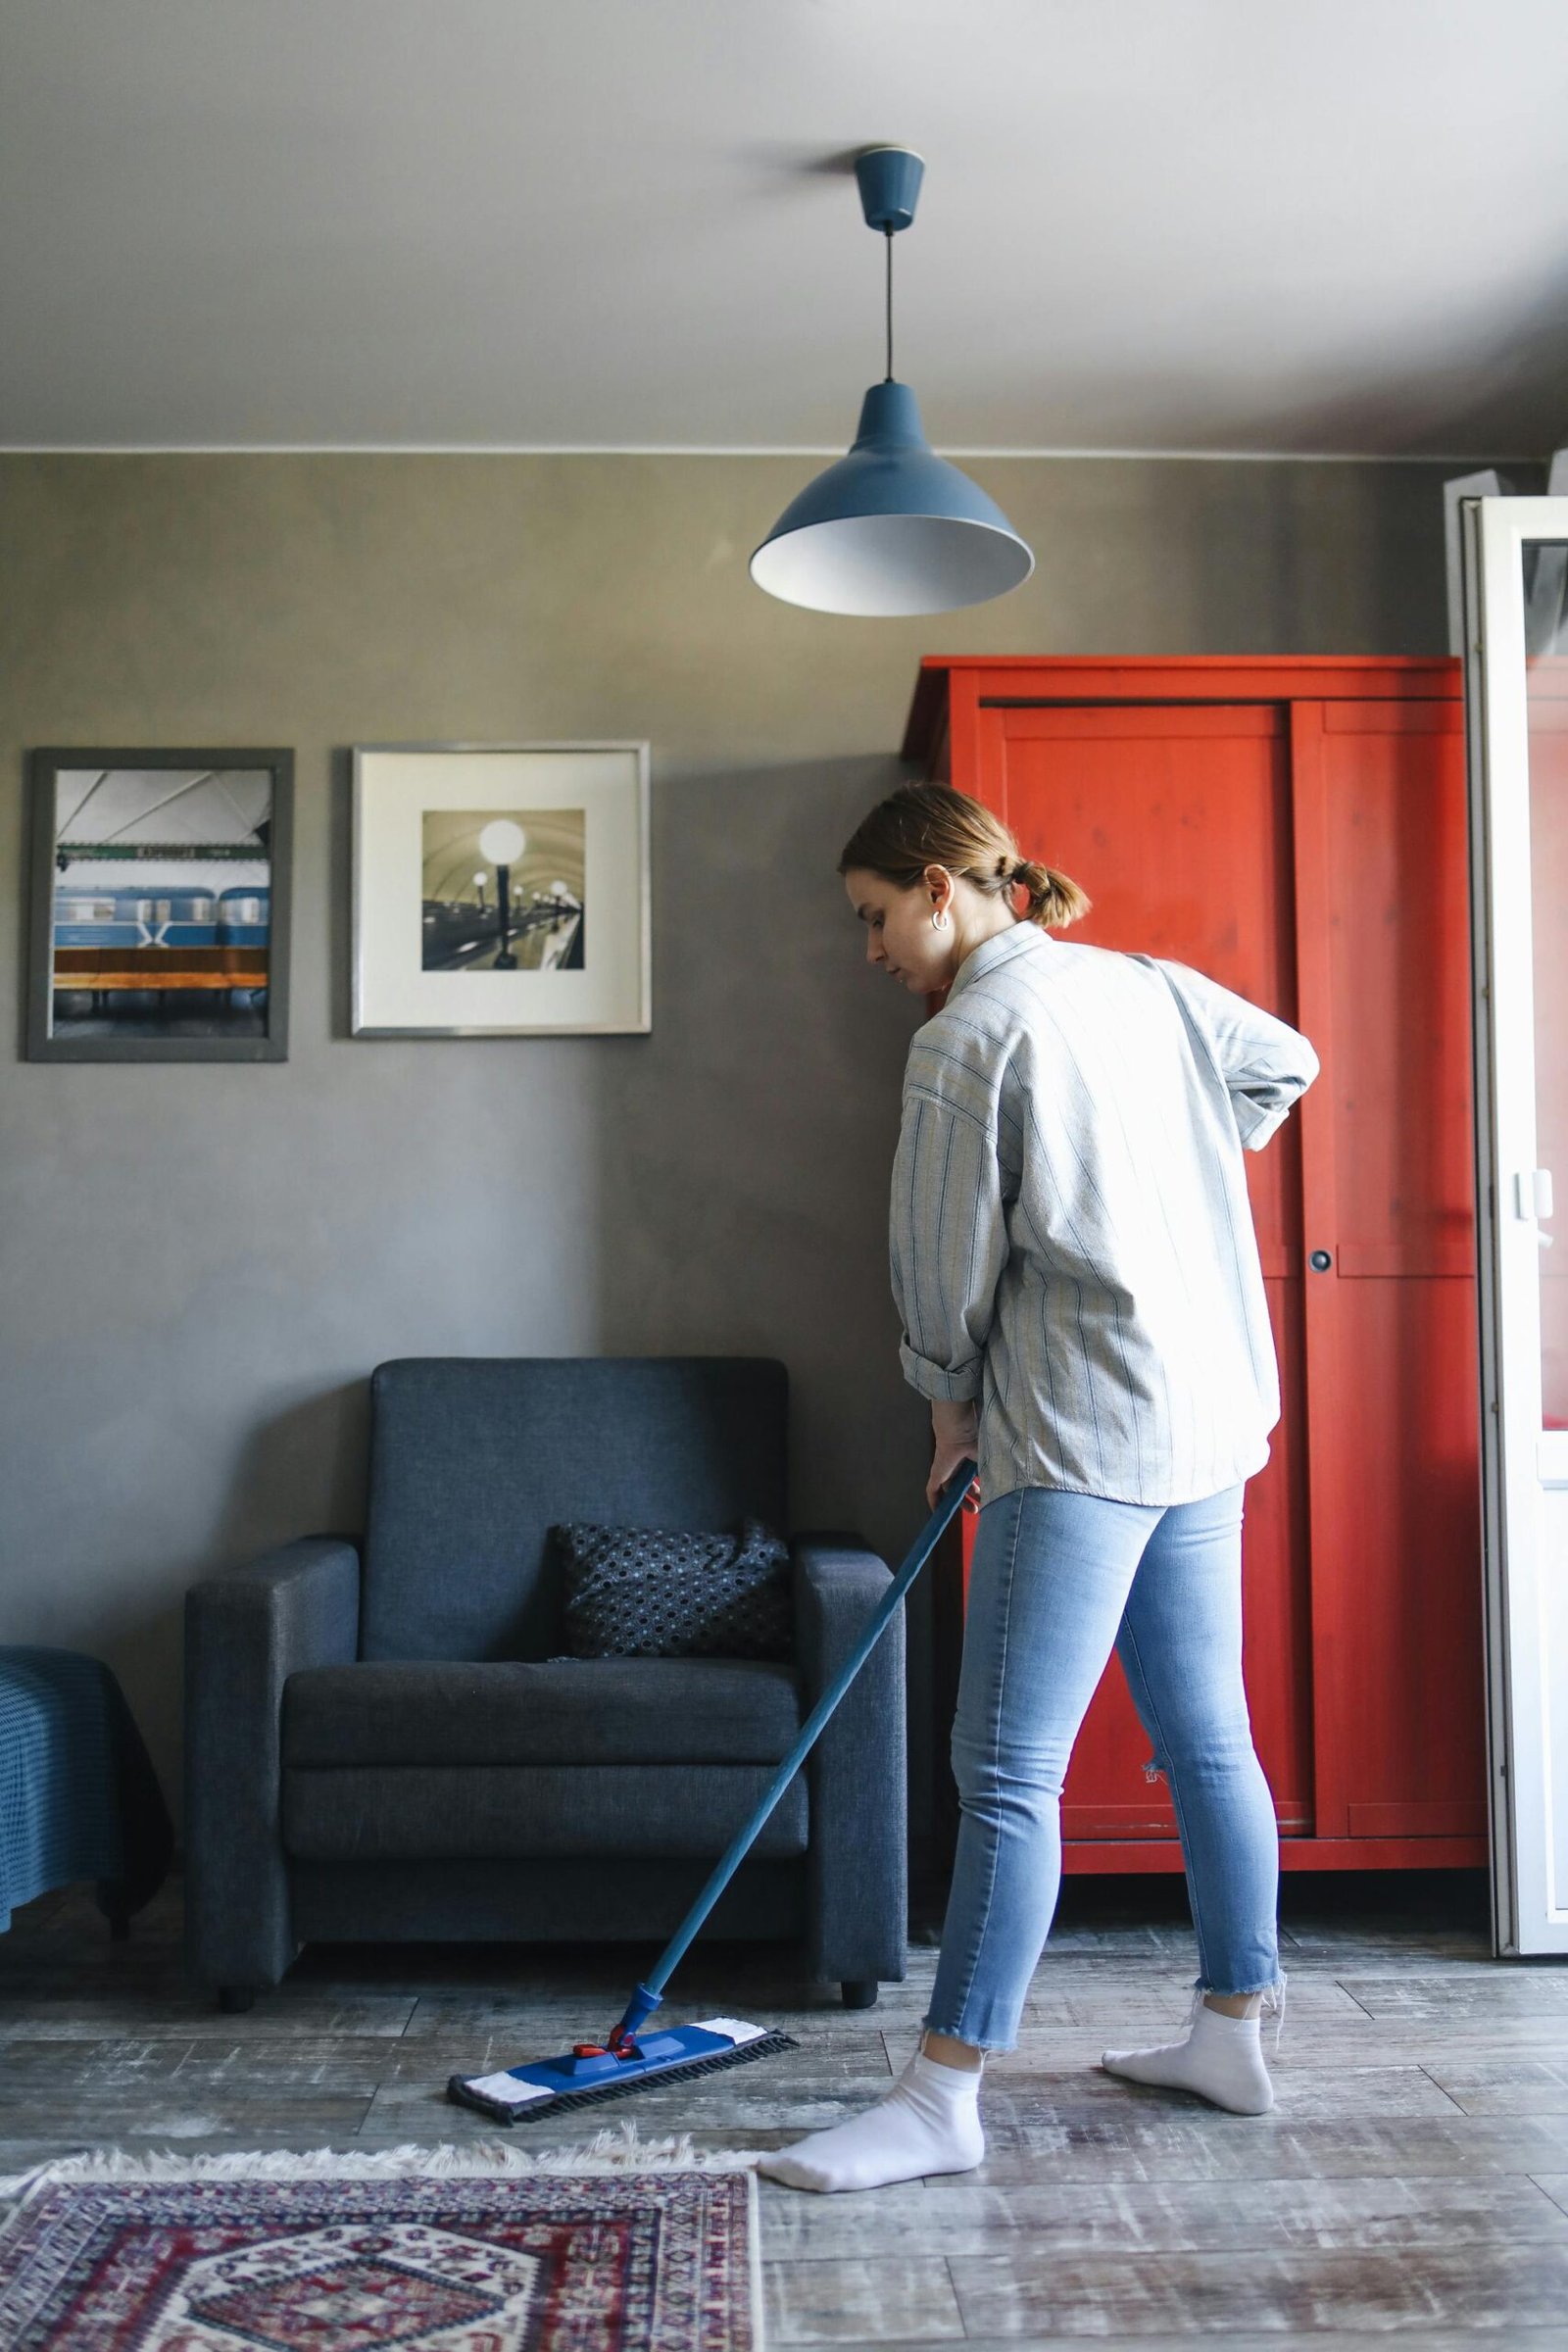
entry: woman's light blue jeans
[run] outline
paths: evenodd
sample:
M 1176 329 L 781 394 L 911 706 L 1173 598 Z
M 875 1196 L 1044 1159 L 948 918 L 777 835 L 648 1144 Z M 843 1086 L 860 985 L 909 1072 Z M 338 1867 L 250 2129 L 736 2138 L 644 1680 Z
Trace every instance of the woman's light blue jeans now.
M 1113 1645 L 1175 1806 L 1204 1991 L 1235 1995 L 1273 1987 L 1279 1981 L 1277 1940 L 1278 1837 L 1272 1798 L 1254 1751 L 1242 1672 L 1241 1547 L 1244 1485 L 1190 1503 L 1146 1506 L 1054 1489 L 1022 1488 L 984 1505 L 974 1547 L 952 1757 L 962 1808 L 956 1863 L 926 2028 L 989 2051 L 1013 2048 L 1025 1996 L 1056 1907 L 1060 1877 L 1059 1798 L 1074 1740 Z

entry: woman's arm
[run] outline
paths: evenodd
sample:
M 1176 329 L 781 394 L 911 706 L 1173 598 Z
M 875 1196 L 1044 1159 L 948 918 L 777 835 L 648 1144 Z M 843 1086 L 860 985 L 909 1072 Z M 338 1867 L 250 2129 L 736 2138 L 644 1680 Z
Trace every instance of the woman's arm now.
M 905 1378 L 932 1401 L 964 1402 L 980 1398 L 984 1346 L 994 1317 L 996 1288 L 1010 1248 L 995 1139 L 978 1120 L 918 1088 L 906 1088 L 893 1177 L 890 1249 L 893 1288 L 904 1328 L 900 1352 Z
M 1192 967 L 1165 959 L 1154 958 L 1188 1016 L 1208 1043 L 1229 1092 L 1244 1149 L 1259 1151 L 1283 1123 L 1290 1109 L 1319 1073 L 1318 1056 L 1308 1040 L 1293 1027 Z
M 900 1353 L 906 1380 L 932 1402 L 933 1457 L 925 1496 L 932 1509 L 962 1458 L 978 1456 L 978 1401 L 982 1388 L 984 1344 L 994 1318 L 996 1287 L 1009 1248 L 996 1142 L 979 1120 L 917 1087 L 906 1087 L 893 1179 L 890 1235 L 893 1287 L 904 1327 Z M 978 1508 L 978 1487 L 966 1496 L 965 1509 Z

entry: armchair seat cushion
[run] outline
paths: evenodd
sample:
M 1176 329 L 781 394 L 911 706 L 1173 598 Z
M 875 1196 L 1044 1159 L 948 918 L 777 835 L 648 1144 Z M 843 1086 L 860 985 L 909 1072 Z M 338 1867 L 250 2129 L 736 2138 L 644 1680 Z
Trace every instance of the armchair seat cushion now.
M 612 1658 L 557 1662 L 366 1662 L 307 1669 L 290 1675 L 283 1690 L 282 1737 L 284 1770 L 359 1768 L 774 1764 L 786 1754 L 801 1726 L 800 1694 L 794 1668 L 760 1661 Z
M 291 1856 L 319 1861 L 498 1859 L 589 1856 L 718 1857 L 764 1793 L 772 1769 L 766 1765 L 534 1765 L 285 1767 L 282 1786 L 282 1842 Z M 807 1775 L 799 1772 L 762 1828 L 752 1853 L 761 1858 L 795 1856 L 808 1850 L 808 1809 Z

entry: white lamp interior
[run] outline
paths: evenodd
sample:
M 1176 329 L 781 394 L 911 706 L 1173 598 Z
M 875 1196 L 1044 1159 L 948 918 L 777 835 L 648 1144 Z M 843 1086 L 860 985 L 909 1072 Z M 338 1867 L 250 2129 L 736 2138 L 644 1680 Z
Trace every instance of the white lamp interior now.
M 1033 556 L 1020 539 L 990 525 L 949 517 L 912 514 L 874 514 L 806 525 L 763 544 L 752 559 L 751 572 L 758 585 L 780 600 L 821 611 L 859 616 L 903 616 L 948 610 L 989 600 L 1018 585 L 1033 569 Z

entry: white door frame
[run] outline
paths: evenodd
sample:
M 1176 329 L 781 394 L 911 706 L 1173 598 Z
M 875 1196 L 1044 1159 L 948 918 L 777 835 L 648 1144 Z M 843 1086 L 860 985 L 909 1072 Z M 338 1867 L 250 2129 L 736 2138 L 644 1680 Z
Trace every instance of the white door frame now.
M 1539 1263 L 1547 1207 L 1534 1181 L 1537 1157 L 1528 721 L 1523 550 L 1533 540 L 1568 541 L 1568 498 L 1484 498 L 1464 501 L 1465 681 L 1469 772 L 1484 1530 L 1494 1944 L 1501 1955 L 1568 1954 L 1568 1867 L 1557 1867 L 1565 1828 L 1554 1820 L 1554 1790 L 1568 1787 L 1561 1750 L 1568 1738 L 1568 1660 L 1553 1662 L 1546 1637 L 1548 1581 L 1568 1574 L 1568 1432 L 1543 1429 Z

